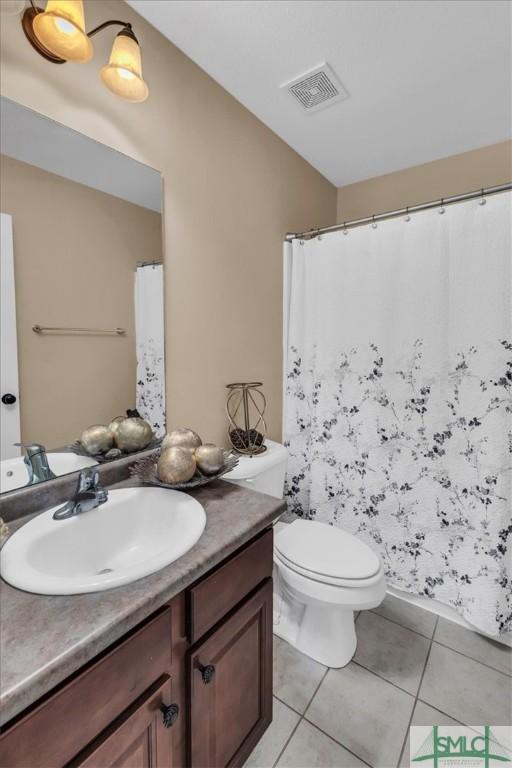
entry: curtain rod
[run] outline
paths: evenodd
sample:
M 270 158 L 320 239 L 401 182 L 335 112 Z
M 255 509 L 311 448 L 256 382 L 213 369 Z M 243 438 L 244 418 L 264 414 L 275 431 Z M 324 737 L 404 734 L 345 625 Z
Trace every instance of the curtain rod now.
M 284 240 L 290 242 L 296 239 L 312 239 L 321 234 L 334 232 L 389 219 L 398 217 L 404 215 L 406 216 L 416 212 L 427 210 L 473 199 L 482 198 L 495 194 L 507 191 L 512 190 L 512 182 L 507 183 L 478 190 L 407 207 L 333 225 L 316 228 L 300 233 L 288 233 Z
M 138 268 L 149 266 L 154 266 L 163 265 L 163 261 L 161 260 L 154 260 L 150 261 L 138 261 L 136 265 L 137 269 Z

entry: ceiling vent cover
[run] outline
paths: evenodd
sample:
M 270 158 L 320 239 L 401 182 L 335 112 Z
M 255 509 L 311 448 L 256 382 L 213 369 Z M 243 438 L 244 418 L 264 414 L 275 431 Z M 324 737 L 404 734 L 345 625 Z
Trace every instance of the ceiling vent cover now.
M 282 85 L 281 89 L 286 89 L 299 103 L 306 111 L 313 112 L 347 98 L 348 94 L 346 90 L 331 68 L 326 62 Z

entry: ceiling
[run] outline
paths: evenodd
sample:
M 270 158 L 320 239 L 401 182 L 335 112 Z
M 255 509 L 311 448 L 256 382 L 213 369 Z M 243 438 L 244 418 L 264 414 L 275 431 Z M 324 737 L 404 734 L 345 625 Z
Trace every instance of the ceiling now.
M 76 182 L 160 213 L 161 209 L 161 177 L 159 172 L 42 115 L 4 97 L 0 97 L 0 152 L 5 155 Z
M 510 5 L 508 0 L 267 0 L 128 0 L 130 5 L 333 183 L 339 186 L 505 140 L 511 136 L 511 64 Z M 324 62 L 331 65 L 350 97 L 313 113 L 306 112 L 281 85 Z

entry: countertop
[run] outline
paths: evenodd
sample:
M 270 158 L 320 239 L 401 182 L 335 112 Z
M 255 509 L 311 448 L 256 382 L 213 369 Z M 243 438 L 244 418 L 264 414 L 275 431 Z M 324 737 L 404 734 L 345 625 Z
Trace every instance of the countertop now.
M 0 723 L 4 724 L 28 707 L 198 579 L 279 517 L 284 510 L 284 501 L 223 481 L 216 481 L 191 493 L 205 508 L 207 519 L 205 530 L 197 544 L 178 560 L 154 574 L 124 586 L 102 592 L 65 596 L 46 596 L 23 592 L 1 581 L 0 586 L 1 625 L 0 630 Z

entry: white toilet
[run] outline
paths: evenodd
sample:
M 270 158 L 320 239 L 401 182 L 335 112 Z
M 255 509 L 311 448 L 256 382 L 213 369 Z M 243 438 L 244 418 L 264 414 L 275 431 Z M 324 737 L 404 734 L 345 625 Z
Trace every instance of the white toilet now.
M 274 632 L 303 653 L 329 667 L 341 667 L 347 664 L 355 653 L 357 642 L 353 612 L 377 607 L 385 597 L 386 583 L 381 560 L 371 548 L 354 536 L 337 527 L 314 521 L 298 519 L 290 524 L 277 523 L 275 527 L 274 552 Z M 252 457 L 241 456 L 237 467 L 223 479 L 282 499 L 288 454 L 283 445 L 266 440 L 267 451 L 259 456 Z

